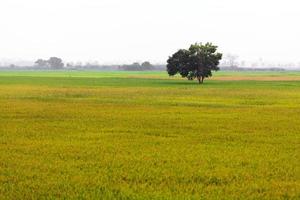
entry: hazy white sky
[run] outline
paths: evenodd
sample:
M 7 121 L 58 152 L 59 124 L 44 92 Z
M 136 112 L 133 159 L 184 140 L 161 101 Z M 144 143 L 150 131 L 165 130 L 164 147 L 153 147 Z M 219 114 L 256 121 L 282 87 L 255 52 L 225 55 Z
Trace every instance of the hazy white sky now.
M 82 61 L 97 60 L 103 63 L 117 63 L 149 60 L 153 62 L 165 62 L 169 55 L 178 49 L 188 47 L 191 43 L 209 41 L 218 45 L 223 52 L 238 54 L 242 60 L 256 60 L 261 57 L 269 61 L 300 62 L 300 0 L 294 0 L 163 0 L 0 0 L 0 58 L 14 58 L 32 60 L 39 58 L 47 58 L 51 56 L 59 56 L 65 60 Z

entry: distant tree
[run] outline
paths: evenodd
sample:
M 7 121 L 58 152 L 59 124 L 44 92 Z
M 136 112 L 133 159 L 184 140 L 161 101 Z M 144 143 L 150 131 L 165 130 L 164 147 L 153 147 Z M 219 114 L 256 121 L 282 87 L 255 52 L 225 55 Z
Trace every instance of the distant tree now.
M 83 63 L 79 61 L 75 63 L 75 67 L 77 68 L 81 68 L 83 65 Z
M 140 66 L 140 64 L 141 63 L 135 62 L 131 65 L 136 66 Z
M 217 46 L 212 45 L 212 43 L 200 44 L 197 43 L 190 46 L 189 50 L 181 49 L 171 56 L 167 61 L 167 71 L 170 76 L 175 76 L 178 72 L 182 77 L 186 77 L 189 80 L 193 80 L 196 78 L 201 85 L 205 78 L 212 76 L 212 71 L 220 70 L 218 66 L 222 58 L 222 54 L 217 52 Z
M 141 69 L 141 65 L 137 62 L 134 63 L 130 65 L 124 65 L 120 67 L 122 69 L 126 71 L 140 71 Z
M 48 61 L 47 60 L 39 59 L 34 63 L 39 67 L 47 67 L 48 65 Z
M 68 63 L 67 62 L 66 67 L 70 68 L 74 67 L 74 64 L 72 63 Z
M 238 65 L 236 61 L 238 58 L 238 56 L 233 54 L 227 54 L 225 58 L 230 68 L 231 67 L 234 68 L 232 67 L 237 67 L 237 65 Z
M 62 69 L 64 66 L 64 62 L 63 64 L 62 59 L 55 57 L 51 57 L 51 59 L 50 57 L 48 61 L 47 61 L 49 65 L 52 69 Z
M 118 69 L 128 71 L 138 71 L 151 70 L 155 69 L 153 65 L 148 61 L 146 61 L 141 64 L 137 62 L 132 63 L 134 64 L 127 65 L 123 65 L 118 67 Z
M 153 70 L 154 68 L 152 64 L 148 61 L 146 61 L 141 64 L 143 70 Z

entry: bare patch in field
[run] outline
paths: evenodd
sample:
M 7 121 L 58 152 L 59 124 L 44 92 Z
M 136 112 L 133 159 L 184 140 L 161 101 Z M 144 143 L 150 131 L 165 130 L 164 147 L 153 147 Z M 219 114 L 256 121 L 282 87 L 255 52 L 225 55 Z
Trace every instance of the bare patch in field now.
M 275 77 L 271 76 L 224 76 L 222 77 L 213 77 L 210 79 L 215 80 L 233 81 L 251 80 L 258 81 L 300 81 L 300 76 L 277 76 L 279 77 L 273 76 Z

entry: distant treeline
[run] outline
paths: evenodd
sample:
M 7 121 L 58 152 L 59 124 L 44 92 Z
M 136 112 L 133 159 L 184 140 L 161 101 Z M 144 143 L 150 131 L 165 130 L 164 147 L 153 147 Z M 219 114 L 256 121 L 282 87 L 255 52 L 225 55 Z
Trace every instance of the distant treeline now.
M 162 70 L 166 70 L 166 66 L 162 64 L 152 64 L 148 61 L 146 61 L 140 64 L 141 63 L 136 62 L 132 64 L 126 65 L 101 65 L 94 63 L 88 63 L 84 64 L 80 63 L 75 64 L 73 63 L 67 63 L 65 64 L 61 58 L 56 57 L 52 57 L 48 59 L 39 59 L 35 61 L 34 65 L 30 66 L 19 66 L 12 64 L 8 66 L 4 66 L 0 67 L 0 69 L 5 70 L 3 69 L 10 70 L 27 70 L 25 69 L 32 70 L 63 70 L 61 69 L 68 70 L 114 70 L 135 71 L 141 71 Z
M 137 62 L 130 65 L 122 65 L 118 67 L 119 70 L 130 71 L 141 71 L 158 70 L 166 70 L 165 65 L 153 65 L 149 62 L 148 61 L 144 62 L 142 64 L 138 63 Z
M 8 66 L 0 66 L 0 70 L 91 70 L 114 71 L 120 70 L 125 71 L 149 71 L 153 70 L 158 71 L 166 71 L 166 65 L 162 64 L 152 64 L 148 61 L 140 63 L 136 62 L 132 64 L 116 65 L 102 65 L 95 63 L 84 63 L 86 64 L 79 63 L 73 64 L 75 63 L 64 63 L 62 59 L 57 57 L 52 57 L 48 59 L 39 59 L 31 66 L 19 66 L 12 64 Z M 219 69 L 226 71 L 285 71 L 285 68 L 271 67 L 239 67 L 235 65 L 227 66 L 222 63 Z M 294 68 L 293 71 L 300 71 L 300 68 Z
M 223 71 L 285 71 L 285 69 L 283 68 L 272 68 L 268 67 L 266 68 L 250 67 L 252 68 L 248 67 L 222 67 L 221 65 L 220 69 Z

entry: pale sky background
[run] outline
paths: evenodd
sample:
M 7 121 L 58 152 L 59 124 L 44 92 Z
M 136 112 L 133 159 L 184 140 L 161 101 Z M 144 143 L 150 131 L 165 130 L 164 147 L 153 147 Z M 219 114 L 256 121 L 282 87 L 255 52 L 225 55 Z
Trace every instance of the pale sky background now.
M 154 63 L 165 63 L 167 57 L 180 48 L 186 48 L 192 43 L 209 41 L 219 46 L 221 52 L 237 54 L 242 60 L 257 60 L 261 58 L 268 61 L 281 62 L 300 62 L 300 0 L 294 0 L 162 0 L 0 0 L 0 59 L 14 59 L 35 60 L 39 58 L 47 58 L 51 56 L 57 56 L 67 61 L 91 61 L 96 60 L 102 63 L 128 63 L 139 61 L 149 60 Z

